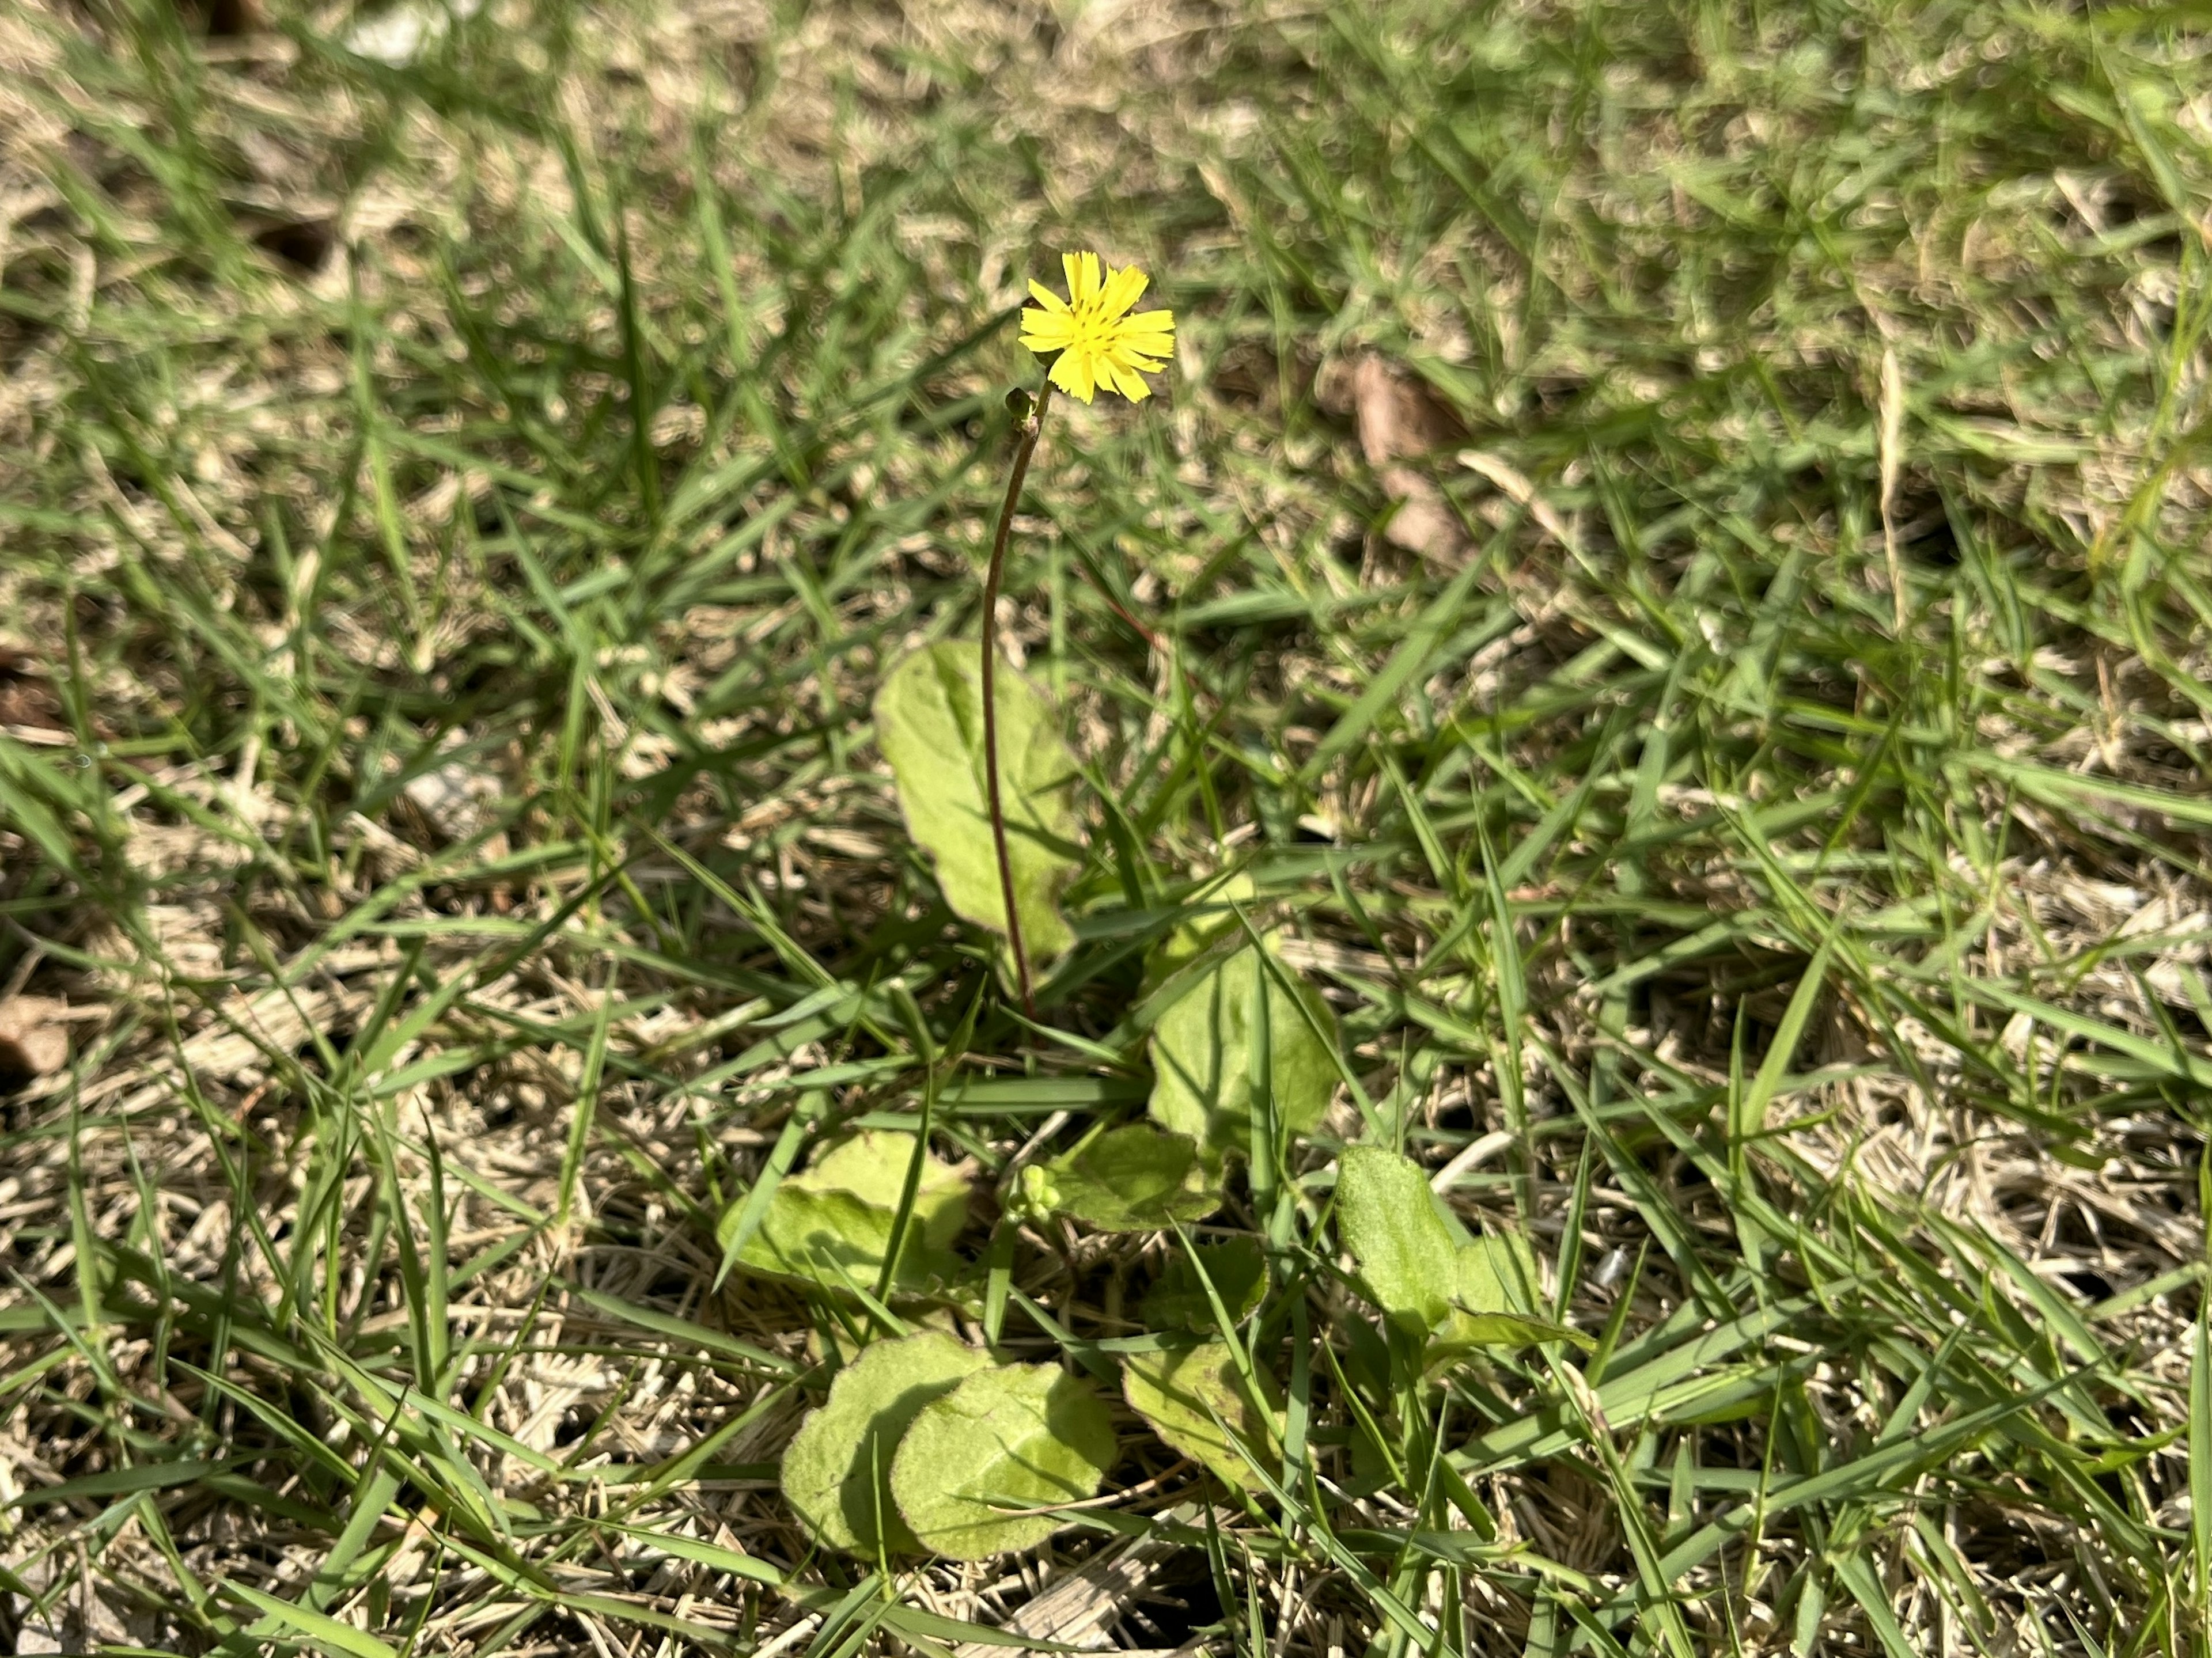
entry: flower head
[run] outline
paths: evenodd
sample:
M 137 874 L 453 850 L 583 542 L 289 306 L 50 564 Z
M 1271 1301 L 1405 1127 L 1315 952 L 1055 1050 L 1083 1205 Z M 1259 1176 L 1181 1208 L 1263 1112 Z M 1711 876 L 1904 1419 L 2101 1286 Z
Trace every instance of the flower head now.
M 1062 259 L 1070 296 L 1065 301 L 1036 282 L 1030 282 L 1030 290 L 1042 308 L 1024 308 L 1021 343 L 1041 355 L 1057 353 L 1048 372 L 1051 382 L 1088 404 L 1101 386 L 1137 402 L 1152 394 L 1140 373 L 1159 371 L 1172 351 L 1173 313 L 1164 309 L 1127 314 L 1149 282 L 1144 272 L 1132 266 L 1103 271 L 1097 253 L 1063 254 Z

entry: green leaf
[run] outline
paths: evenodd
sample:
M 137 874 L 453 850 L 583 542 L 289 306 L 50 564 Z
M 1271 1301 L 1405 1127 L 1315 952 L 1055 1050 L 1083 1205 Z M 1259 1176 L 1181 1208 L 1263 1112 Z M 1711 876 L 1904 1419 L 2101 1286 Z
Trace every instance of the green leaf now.
M 870 1559 L 884 1546 L 893 1552 L 916 1552 L 921 1546 L 891 1505 L 888 1478 L 899 1441 L 921 1410 L 990 1363 L 987 1356 L 939 1332 L 926 1331 L 907 1338 L 873 1344 L 837 1375 L 825 1404 L 808 1414 L 783 1457 L 781 1477 L 787 1500 L 823 1544 Z
M 914 1154 L 914 1135 L 899 1130 L 863 1130 L 826 1152 L 805 1173 L 787 1181 L 803 1188 L 845 1191 L 889 1213 L 896 1213 Z M 932 1157 L 924 1157 L 912 1211 L 912 1222 L 936 1248 L 948 1247 L 966 1223 L 969 1193 L 967 1181 L 954 1167 Z
M 1453 1299 L 1461 1309 L 1474 1313 L 1533 1313 L 1538 1274 L 1533 1256 L 1522 1239 L 1491 1234 L 1460 1244 L 1456 1256 L 1456 1284 Z
M 1263 971 L 1256 950 L 1247 947 L 1200 975 L 1159 1019 L 1151 1039 L 1156 1079 L 1147 1108 L 1153 1120 L 1170 1131 L 1189 1135 L 1212 1162 L 1249 1147 L 1251 1128 L 1255 994 L 1264 981 L 1273 1096 L 1277 1120 L 1293 1135 L 1310 1132 L 1325 1115 L 1340 1076 L 1332 1049 L 1335 1038 L 1335 1017 L 1316 991 L 1281 969 L 1298 987 L 1295 999 L 1272 971 Z
M 1784 1077 L 1821 991 L 1836 946 L 1832 937 L 1820 946 L 1796 987 L 1756 1076 L 1735 1103 L 1730 1127 L 1731 1139 L 1738 1142 L 1765 1133 L 1767 1110 Z
M 1167 1133 L 1145 1122 L 1120 1127 L 1093 1137 L 1051 1164 L 1024 1170 L 1024 1196 L 1034 1206 L 1067 1216 L 1104 1232 L 1158 1230 L 1175 1222 L 1197 1221 L 1219 1207 L 1222 1199 L 1190 1136 Z
M 1240 1322 L 1259 1307 L 1267 1286 L 1267 1258 L 1257 1238 L 1238 1236 L 1195 1248 L 1198 1260 L 1233 1320 Z M 1217 1320 L 1204 1285 L 1187 1254 L 1172 1257 L 1141 1303 L 1146 1328 L 1161 1332 L 1182 1330 L 1202 1333 L 1215 1333 Z
M 1363 1292 L 1392 1320 L 1425 1332 L 1442 1322 L 1452 1310 L 1452 1300 L 1462 1287 L 1457 1242 L 1422 1169 L 1412 1161 L 1381 1147 L 1361 1145 L 1346 1147 L 1340 1157 L 1335 1211 L 1338 1236 L 1357 1262 Z
M 1455 1284 L 1451 1311 L 1436 1338 L 1436 1348 L 1444 1352 L 1476 1346 L 1522 1347 L 1548 1340 L 1566 1340 L 1586 1347 L 1593 1345 L 1584 1334 L 1540 1316 L 1536 1310 L 1537 1268 L 1524 1239 L 1491 1234 L 1460 1244 L 1455 1254 Z
M 1363 1145 L 1346 1147 L 1340 1157 L 1336 1202 L 1338 1236 L 1357 1262 L 1362 1291 L 1392 1321 L 1417 1333 L 1437 1332 L 1436 1357 L 1474 1346 L 1521 1347 L 1554 1339 L 1589 1345 L 1583 1334 L 1535 1315 L 1536 1265 L 1523 1240 L 1493 1235 L 1462 1242 L 1419 1165 L 1384 1148 Z
M 1242 924 L 1231 904 L 1250 905 L 1257 897 L 1256 887 L 1249 875 L 1240 872 L 1224 879 L 1218 878 L 1188 896 L 1182 902 L 1192 914 L 1162 938 L 1146 955 L 1144 981 L 1146 993 L 1194 962 L 1211 946 L 1243 930 Z
M 350 1655 L 350 1658 L 398 1658 L 395 1649 L 374 1636 L 313 1609 L 290 1602 L 235 1581 L 227 1581 L 222 1587 L 262 1612 L 268 1619 L 305 1637 L 325 1651 Z
M 803 1284 L 817 1284 L 838 1292 L 872 1289 L 885 1258 L 915 1144 L 912 1134 L 886 1130 L 865 1131 L 822 1156 L 808 1171 L 781 1181 L 756 1233 L 741 1248 L 738 1263 L 757 1274 Z M 952 1278 L 960 1265 L 949 1247 L 966 1223 L 969 1193 L 966 1182 L 955 1168 L 926 1157 L 892 1285 L 895 1291 L 915 1294 Z M 725 1213 L 717 1237 L 726 1244 L 744 1207 L 741 1202 Z
M 891 766 L 902 814 L 913 839 L 932 856 L 949 905 L 962 917 L 1004 934 L 1006 918 L 989 817 L 982 724 L 980 647 L 971 642 L 942 641 L 915 652 L 899 663 L 880 687 L 873 708 L 878 744 Z M 1066 791 L 1076 768 L 1060 737 L 1056 711 L 1043 694 L 1018 675 L 1002 666 L 995 682 L 1001 792 L 1016 905 L 1025 948 L 1035 961 L 1064 953 L 1074 937 L 1058 909 L 1056 896 L 1079 864 L 1079 824 Z
M 0 1505 L 0 1509 L 63 1503 L 88 1497 L 103 1497 L 199 1482 L 232 1465 L 220 1461 L 185 1460 L 111 1469 L 22 1493 Z
M 892 1214 L 842 1192 L 787 1188 L 779 1191 L 761 1230 L 740 1254 L 738 1264 L 755 1273 L 800 1284 L 816 1284 L 839 1293 L 873 1287 L 890 1242 Z M 909 1245 L 894 1277 L 894 1288 L 910 1291 L 944 1275 L 945 1264 L 918 1242 Z
M 1091 1389 L 1054 1364 L 985 1369 L 966 1378 L 952 1392 L 924 1406 L 907 1431 L 893 1463 L 890 1485 L 898 1509 L 923 1546 L 954 1559 L 978 1560 L 1040 1544 L 1064 1522 L 1058 1513 L 1024 1513 L 1029 1508 L 1085 1500 L 1096 1493 L 1116 1450 L 1108 1409 Z
M 1218 1340 L 1181 1350 L 1127 1356 L 1123 1367 L 1123 1394 L 1129 1406 L 1174 1449 L 1199 1461 L 1226 1484 L 1258 1493 L 1266 1488 L 1251 1465 L 1273 1469 L 1281 1464 L 1285 1415 L 1270 1379 L 1260 1371 L 1257 1380 L 1268 1394 L 1265 1415 L 1243 1393 L 1230 1348 Z

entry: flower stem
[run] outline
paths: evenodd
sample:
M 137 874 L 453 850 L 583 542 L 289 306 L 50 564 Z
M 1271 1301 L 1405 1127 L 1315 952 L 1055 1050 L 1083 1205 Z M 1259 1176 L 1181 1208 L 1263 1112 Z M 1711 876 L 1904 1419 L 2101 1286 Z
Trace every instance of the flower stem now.
M 1048 379 L 1020 428 L 1012 468 L 996 528 L 982 595 L 981 681 L 988 815 L 994 840 L 1009 940 L 1024 1009 L 1033 1023 L 1036 1017 L 1030 974 L 1017 909 L 1001 791 L 995 690 L 997 656 L 997 604 L 1013 513 L 1041 432 L 1053 387 Z

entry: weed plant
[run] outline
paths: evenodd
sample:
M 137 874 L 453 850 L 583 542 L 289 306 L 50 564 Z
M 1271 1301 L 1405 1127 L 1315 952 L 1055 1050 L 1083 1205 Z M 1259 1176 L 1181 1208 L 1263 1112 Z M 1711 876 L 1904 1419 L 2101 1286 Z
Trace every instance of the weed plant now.
M 2159 5 L 1200 0 L 396 5 L 22 0 L 0 12 L 0 1637 L 15 1649 L 386 1655 L 979 1652 L 1037 1640 L 1247 1654 L 2204 1654 L 2212 1619 L 2212 1411 L 2201 1172 L 2212 1066 L 2207 386 L 2212 123 L 2202 15 Z M 996 1303 L 883 1312 L 1098 1385 L 1114 1461 L 1039 1549 L 989 1562 L 821 1548 L 781 1488 L 783 1451 L 879 1320 L 731 1260 L 729 1218 L 846 1134 L 926 1133 L 973 1195 L 953 1252 Z M 871 722 L 879 683 L 910 649 L 978 635 L 978 584 L 1013 434 L 1025 282 L 1081 246 L 1150 270 L 1177 353 L 1141 408 L 1059 403 L 1014 524 L 1000 639 L 1064 720 L 1082 858 L 1060 899 L 1075 941 L 1023 1004 L 906 832 Z M 1203 1221 L 1111 1232 L 1020 1209 L 1021 1174 L 1145 1113 L 1149 960 L 1233 908 L 1322 1004 L 1342 1070 L 1322 1117 L 1240 1162 Z M 1337 1180 L 1358 1145 L 1410 1157 L 1463 1232 L 1526 1246 L 1530 1343 L 1409 1361 L 1338 1226 Z M 1283 1411 L 1249 1480 L 1209 1466 L 1231 1411 L 1151 1433 L 1116 1388 L 1167 1327 L 1225 1343 L 1242 1400 Z

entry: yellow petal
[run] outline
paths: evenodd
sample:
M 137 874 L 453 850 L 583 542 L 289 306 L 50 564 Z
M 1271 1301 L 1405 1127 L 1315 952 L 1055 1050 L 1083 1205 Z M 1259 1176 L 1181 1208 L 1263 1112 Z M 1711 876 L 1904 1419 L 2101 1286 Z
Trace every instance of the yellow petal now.
M 1053 365 L 1049 375 L 1053 383 L 1087 404 L 1092 401 L 1095 386 L 1089 353 L 1070 350 L 1062 353 Z
M 1063 267 L 1069 283 L 1071 307 L 1079 311 L 1089 308 L 1097 299 L 1101 282 L 1099 257 L 1096 252 L 1063 255 Z
M 1069 307 L 1065 301 L 1034 279 L 1030 279 L 1028 284 L 1029 289 L 1033 297 L 1048 311 L 1062 313 L 1066 313 Z
M 1133 369 L 1109 359 L 1106 366 L 1115 390 L 1133 403 L 1141 401 L 1151 395 L 1151 389 L 1145 381 Z
M 1107 354 L 1117 367 L 1148 373 L 1158 371 L 1163 365 L 1160 361 L 1129 349 L 1125 343 L 1117 342 Z
M 1149 281 L 1143 271 L 1133 266 L 1109 272 L 1103 287 L 1100 302 L 1102 319 L 1110 322 L 1121 317 L 1143 293 Z
M 1158 309 L 1130 316 L 1119 325 L 1127 331 L 1171 332 L 1174 325 L 1172 310 Z
M 1123 335 L 1116 337 L 1114 343 L 1116 349 L 1155 357 L 1166 357 L 1172 355 L 1173 346 L 1170 337 L 1164 335 Z
M 1074 337 L 1075 327 L 1072 316 L 1064 310 L 1057 314 L 1032 308 L 1025 308 L 1022 314 L 1021 343 L 1036 352 L 1064 349 Z

